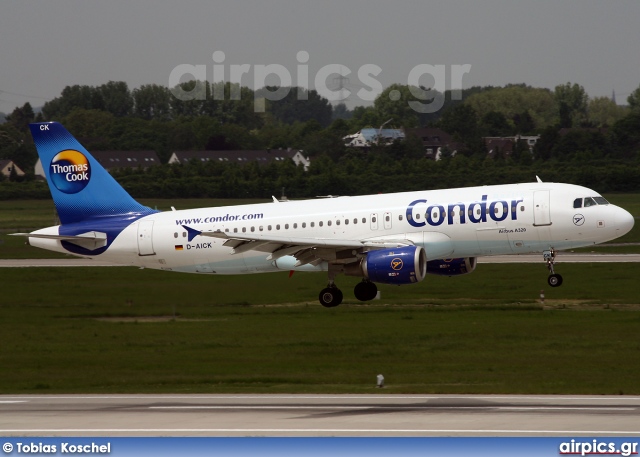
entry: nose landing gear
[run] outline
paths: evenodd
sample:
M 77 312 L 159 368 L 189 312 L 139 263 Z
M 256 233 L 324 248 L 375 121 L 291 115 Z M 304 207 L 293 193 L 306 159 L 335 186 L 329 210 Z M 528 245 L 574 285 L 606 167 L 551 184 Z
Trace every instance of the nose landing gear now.
M 543 251 L 543 257 L 547 265 L 547 267 L 550 273 L 548 277 L 548 284 L 552 287 L 557 287 L 562 285 L 563 279 L 561 275 L 555 273 L 554 268 L 556 252 L 552 247 L 550 250 Z

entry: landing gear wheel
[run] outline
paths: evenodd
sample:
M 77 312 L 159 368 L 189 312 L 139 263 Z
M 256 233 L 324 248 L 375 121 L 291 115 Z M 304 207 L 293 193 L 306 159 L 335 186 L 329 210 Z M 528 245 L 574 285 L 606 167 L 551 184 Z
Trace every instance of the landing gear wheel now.
M 563 279 L 561 275 L 555 273 L 554 268 L 556 252 L 552 247 L 551 249 L 543 252 L 543 257 L 547 265 L 550 274 L 548 277 L 548 284 L 552 287 L 557 287 L 562 285 Z
M 322 306 L 330 308 L 340 305 L 343 299 L 343 295 L 341 291 L 336 287 L 327 287 L 320 292 L 319 296 L 319 300 Z
M 550 274 L 548 278 L 548 284 L 552 287 L 557 287 L 561 285 L 562 285 L 563 279 L 561 275 L 559 274 Z
M 368 301 L 372 300 L 376 297 L 377 293 L 377 287 L 374 283 L 365 280 L 357 284 L 354 289 L 354 294 L 357 299 L 361 301 Z

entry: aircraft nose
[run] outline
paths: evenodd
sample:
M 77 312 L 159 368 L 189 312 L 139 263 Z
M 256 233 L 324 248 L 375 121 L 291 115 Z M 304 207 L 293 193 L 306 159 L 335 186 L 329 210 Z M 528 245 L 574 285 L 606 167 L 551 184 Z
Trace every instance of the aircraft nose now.
M 618 236 L 622 236 L 627 233 L 633 228 L 635 221 L 633 216 L 627 211 L 619 207 L 616 213 L 616 229 L 619 233 L 618 232 Z

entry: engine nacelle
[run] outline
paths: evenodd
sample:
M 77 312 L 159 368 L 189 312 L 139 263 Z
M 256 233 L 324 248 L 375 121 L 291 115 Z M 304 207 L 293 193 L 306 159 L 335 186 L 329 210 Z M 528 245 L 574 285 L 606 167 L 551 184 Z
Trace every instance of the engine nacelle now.
M 427 264 L 427 273 L 442 276 L 456 276 L 471 273 L 476 269 L 477 260 L 474 256 L 469 258 L 444 259 L 428 261 Z
M 367 257 L 357 264 L 352 264 L 345 266 L 345 274 L 357 276 L 363 276 L 373 282 L 399 285 L 415 283 L 422 281 L 426 274 L 427 263 L 426 260 L 426 254 L 423 248 L 419 246 L 406 246 L 404 247 L 371 251 L 367 253 Z

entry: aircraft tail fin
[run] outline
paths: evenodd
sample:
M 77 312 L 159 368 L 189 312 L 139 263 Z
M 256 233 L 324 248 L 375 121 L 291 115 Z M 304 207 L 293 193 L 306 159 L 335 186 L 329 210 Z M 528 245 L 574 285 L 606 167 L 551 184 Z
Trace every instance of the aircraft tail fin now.
M 138 216 L 156 212 L 139 203 L 131 197 L 87 150 L 58 122 L 30 123 L 31 131 L 61 223 L 70 224 L 92 219 L 111 216 Z

